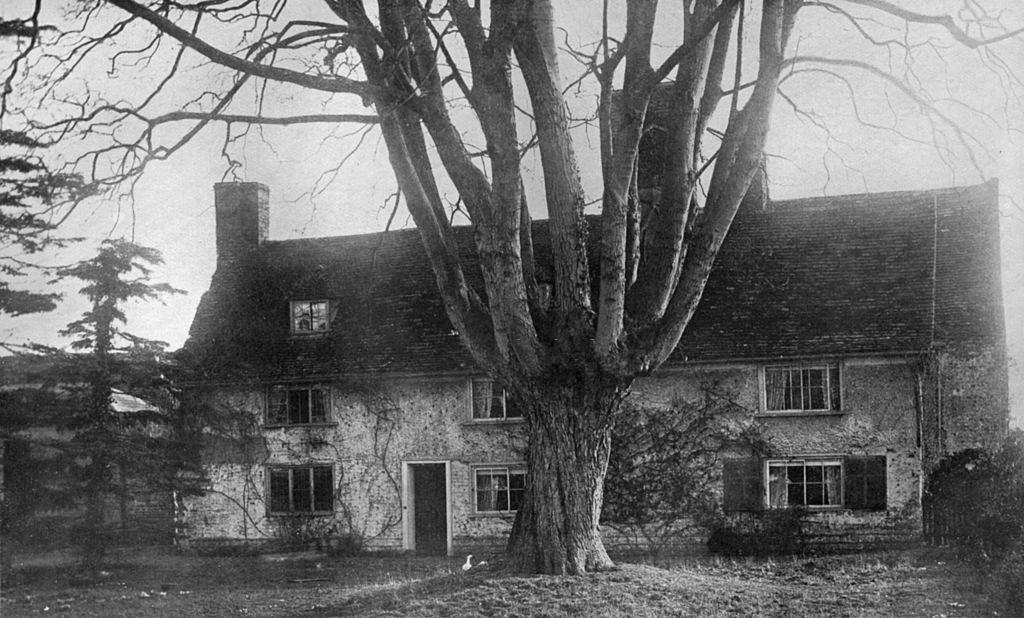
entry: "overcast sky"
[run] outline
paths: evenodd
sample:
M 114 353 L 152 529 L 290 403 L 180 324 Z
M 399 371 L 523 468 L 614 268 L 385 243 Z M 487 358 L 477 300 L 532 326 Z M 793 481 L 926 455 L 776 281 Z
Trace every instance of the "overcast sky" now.
M 777 198 L 928 188 L 972 184 L 998 176 L 1002 198 L 1004 290 L 1012 362 L 1011 381 L 1017 422 L 1024 427 L 1024 325 L 1019 317 L 1024 314 L 1024 198 L 1021 126 L 1024 115 L 1020 103 L 1007 96 L 1001 80 L 979 63 L 976 53 L 947 48 L 938 55 L 922 54 L 915 76 L 939 99 L 955 100 L 993 112 L 989 118 L 968 112 L 967 107 L 939 102 L 978 139 L 974 149 L 980 171 L 974 168 L 965 152 L 915 142 L 932 142 L 930 127 L 898 93 L 866 75 L 851 75 L 854 95 L 840 79 L 821 73 L 798 74 L 785 81 L 782 89 L 806 115 L 797 114 L 785 100 L 778 100 L 768 145 L 771 194 Z M 187 290 L 187 295 L 129 308 L 129 329 L 178 347 L 184 342 L 194 311 L 214 269 L 213 184 L 224 176 L 223 126 L 213 126 L 170 160 L 152 166 L 135 190 L 133 205 L 89 202 L 72 214 L 64 230 L 87 239 L 77 249 L 45 257 L 54 264 L 89 255 L 104 237 L 127 237 L 161 250 L 167 263 L 156 271 L 153 278 Z M 245 166 L 237 173 L 242 179 L 263 182 L 271 188 L 271 239 L 358 233 L 383 229 L 391 210 L 385 204 L 394 182 L 378 133 L 370 131 L 358 156 L 348 159 L 333 178 L 322 176 L 353 145 L 352 128 L 317 125 L 300 129 L 268 127 L 235 143 L 235 152 Z M 885 50 L 865 43 L 845 20 L 808 7 L 801 14 L 793 44 L 803 54 L 864 58 L 884 68 L 891 61 Z M 66 300 L 56 312 L 0 321 L 0 338 L 63 344 L 56 332 L 85 308 L 71 285 L 64 288 Z M 581 47 L 596 39 L 600 22 L 586 17 L 599 4 L 590 0 L 556 1 L 562 41 Z M 581 130 L 575 135 L 585 178 L 593 190 L 598 186 L 595 136 Z M 97 63 L 79 77 L 127 92 L 139 85 L 127 75 L 107 77 L 104 63 Z M 325 101 L 282 91 L 275 99 L 282 109 L 320 111 Z M 536 160 L 527 159 L 531 202 L 538 218 L 544 216 Z M 997 48 L 1009 63 L 1024 68 L 1024 45 L 1009 42 Z M 1006 23 L 1024 25 L 1024 15 L 1017 3 L 1007 0 Z M 25 3 L 18 0 L 0 6 L 1 17 L 14 18 Z M 893 122 L 913 140 L 859 122 L 857 118 L 886 126 Z M 667 38 L 678 24 L 666 9 L 660 32 Z M 959 1 L 914 2 L 916 8 L 958 7 Z M 571 102 L 578 109 L 592 102 L 593 92 L 585 90 Z M 192 77 L 199 83 L 216 81 L 216 75 L 193 68 Z M 578 73 L 578 66 L 564 58 L 562 68 L 566 80 Z M 400 210 L 392 227 L 411 225 L 404 210 Z M 888 37 L 903 37 L 899 29 L 889 31 Z M 196 56 L 186 57 L 193 66 L 199 65 Z M 828 125 L 828 133 L 810 118 Z

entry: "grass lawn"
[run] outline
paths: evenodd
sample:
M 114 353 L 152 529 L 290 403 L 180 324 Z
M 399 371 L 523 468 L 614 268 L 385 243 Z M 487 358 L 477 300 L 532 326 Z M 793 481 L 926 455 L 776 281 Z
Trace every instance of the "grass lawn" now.
M 206 615 L 289 616 L 564 616 L 792 615 L 806 616 L 994 616 L 972 569 L 927 550 L 845 556 L 762 559 L 731 559 L 696 557 L 653 560 L 642 558 L 621 559 L 620 570 L 581 577 L 525 577 L 509 574 L 496 562 L 464 575 L 459 567 L 464 558 L 372 557 L 342 558 L 313 553 L 254 557 L 199 557 L 174 554 L 171 549 L 145 548 L 116 551 L 97 583 L 72 586 L 70 572 L 61 556 L 14 556 L 14 572 L 3 581 L 0 614 L 6 617 L 32 615 L 180 617 Z

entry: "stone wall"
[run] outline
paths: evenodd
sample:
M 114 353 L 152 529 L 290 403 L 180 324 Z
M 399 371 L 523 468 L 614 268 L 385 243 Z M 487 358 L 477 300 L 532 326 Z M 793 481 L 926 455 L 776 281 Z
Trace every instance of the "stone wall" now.
M 451 509 L 453 547 L 471 546 L 486 538 L 501 539 L 510 527 L 509 517 L 475 515 L 474 511 L 472 466 L 482 464 L 515 464 L 523 461 L 524 442 L 522 422 L 471 422 L 471 396 L 469 378 L 397 379 L 372 384 L 348 380 L 330 384 L 331 425 L 278 428 L 262 430 L 263 449 L 219 448 L 222 459 L 225 451 L 252 452 L 249 461 L 223 462 L 208 466 L 212 489 L 205 496 L 181 500 L 178 519 L 184 538 L 278 539 L 291 533 L 357 535 L 372 549 L 401 549 L 403 545 L 403 465 L 408 462 L 449 461 L 451 480 Z M 294 531 L 293 517 L 267 517 L 264 496 L 266 489 L 265 466 L 305 463 L 332 463 L 336 485 L 335 512 L 332 517 L 314 516 L 307 530 Z M 256 386 L 218 389 L 214 396 L 217 406 L 236 410 L 238 414 L 263 415 L 264 389 Z
M 263 541 L 295 536 L 356 535 L 371 549 L 407 550 L 402 469 L 407 462 L 449 462 L 452 551 L 460 553 L 502 548 L 511 526 L 512 517 L 475 514 L 473 465 L 521 463 L 525 446 L 522 422 L 472 422 L 470 380 L 464 377 L 377 380 L 375 383 L 341 379 L 330 384 L 332 425 L 259 430 L 261 448 L 218 448 L 220 463 L 210 464 L 211 490 L 205 496 L 179 501 L 179 524 L 184 539 L 239 539 Z M 842 372 L 843 405 L 841 413 L 782 416 L 762 414 L 759 370 L 756 365 L 706 366 L 662 371 L 658 376 L 637 381 L 633 396 L 638 404 L 670 409 L 674 401 L 696 401 L 710 390 L 733 401 L 743 410 L 727 421 L 758 426 L 772 456 L 833 455 L 885 455 L 888 463 L 888 510 L 880 514 L 837 510 L 812 516 L 825 532 L 847 528 L 882 529 L 917 521 L 921 482 L 920 454 L 917 438 L 916 365 L 905 360 L 851 359 L 844 362 Z M 333 516 L 267 517 L 264 499 L 266 464 L 331 463 L 337 484 Z M 220 407 L 259 417 L 263 414 L 265 391 L 261 385 L 216 389 L 213 398 Z M 609 546 L 630 545 L 630 532 L 608 530 Z M 237 452 L 236 461 L 225 461 L 227 452 Z

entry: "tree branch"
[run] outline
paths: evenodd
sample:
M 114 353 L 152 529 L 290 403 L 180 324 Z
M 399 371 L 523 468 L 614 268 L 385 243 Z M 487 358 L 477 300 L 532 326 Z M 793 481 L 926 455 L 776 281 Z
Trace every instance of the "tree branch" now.
M 1000 42 L 1024 33 L 1024 27 L 1013 30 L 994 37 L 983 39 L 977 39 L 971 36 L 959 26 L 950 15 L 932 15 L 920 13 L 903 8 L 885 0 L 842 0 L 848 3 L 875 9 L 887 13 L 907 22 L 925 24 L 938 26 L 946 30 L 956 41 L 965 46 L 972 49 Z
M 111 4 L 136 17 L 140 18 L 154 26 L 161 32 L 171 37 L 217 64 L 236 70 L 244 74 L 297 85 L 326 92 L 347 93 L 355 94 L 365 97 L 371 95 L 371 88 L 368 83 L 338 76 L 327 78 L 307 74 L 279 67 L 252 62 L 235 56 L 219 49 L 178 26 L 169 19 L 150 9 L 130 0 L 107 0 Z

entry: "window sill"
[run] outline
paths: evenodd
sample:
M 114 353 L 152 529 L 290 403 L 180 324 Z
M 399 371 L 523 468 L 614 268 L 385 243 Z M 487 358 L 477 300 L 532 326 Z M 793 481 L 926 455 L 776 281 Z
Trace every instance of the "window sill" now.
M 336 515 L 334 511 L 317 511 L 315 512 L 269 512 L 265 515 L 269 518 L 293 518 L 316 517 L 327 517 Z
M 845 415 L 847 413 L 842 410 L 786 410 L 784 411 L 761 411 L 754 414 L 754 418 L 787 417 L 832 417 Z
M 471 419 L 462 423 L 463 426 L 472 427 L 480 427 L 524 424 L 526 419 L 519 417 L 517 418 L 489 419 Z
M 266 430 L 277 429 L 293 429 L 316 428 L 324 428 L 335 427 L 339 424 L 336 422 L 324 422 L 320 423 L 285 424 L 264 424 L 262 428 Z
M 517 511 L 493 511 L 491 512 L 476 512 L 470 513 L 468 517 L 471 519 L 497 519 L 514 520 Z

